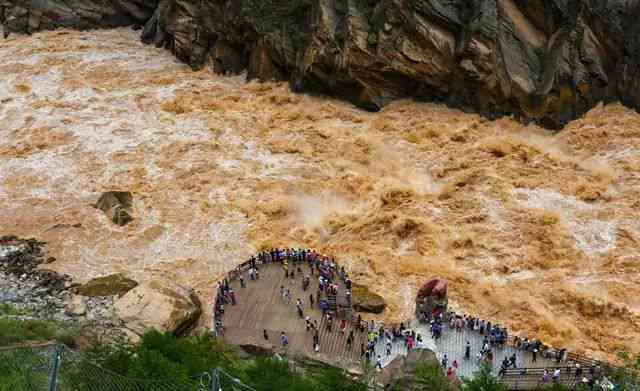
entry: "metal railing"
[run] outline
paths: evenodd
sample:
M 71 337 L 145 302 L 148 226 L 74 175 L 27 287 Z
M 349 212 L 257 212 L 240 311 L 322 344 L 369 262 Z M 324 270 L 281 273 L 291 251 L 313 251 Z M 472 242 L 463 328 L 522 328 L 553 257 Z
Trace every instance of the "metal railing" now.
M 130 378 L 106 369 L 88 359 L 81 353 L 74 351 L 62 344 L 45 344 L 35 346 L 0 349 L 0 390 L 23 391 L 218 391 L 235 390 L 256 391 L 250 387 L 220 368 L 214 368 L 199 375 L 183 379 L 171 379 L 155 380 Z

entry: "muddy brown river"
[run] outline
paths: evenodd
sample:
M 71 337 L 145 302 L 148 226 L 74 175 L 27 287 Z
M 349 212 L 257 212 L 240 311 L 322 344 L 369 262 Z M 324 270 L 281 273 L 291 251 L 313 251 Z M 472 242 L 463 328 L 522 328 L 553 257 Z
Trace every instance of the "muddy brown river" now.
M 11 36 L 0 45 L 0 232 L 47 240 L 49 253 L 58 259 L 49 267 L 81 281 L 114 272 L 125 272 L 136 280 L 169 279 L 196 288 L 205 302 L 210 302 L 214 281 L 259 249 L 274 247 L 309 247 L 333 255 L 355 276 L 389 301 L 386 319 L 397 320 L 411 316 L 414 295 L 420 284 L 437 275 L 449 279 L 452 306 L 509 326 L 513 331 L 608 359 L 620 350 L 640 352 L 640 115 L 618 104 L 600 105 L 556 134 L 506 118 L 493 121 L 439 105 L 399 100 L 378 113 L 367 113 L 336 99 L 293 94 L 281 83 L 245 83 L 243 76 L 219 76 L 207 71 L 193 72 L 162 49 L 142 45 L 134 31 L 120 29 L 90 32 L 55 31 L 25 36 Z M 120 228 L 91 205 L 107 190 L 130 190 L 134 197 L 134 221 Z

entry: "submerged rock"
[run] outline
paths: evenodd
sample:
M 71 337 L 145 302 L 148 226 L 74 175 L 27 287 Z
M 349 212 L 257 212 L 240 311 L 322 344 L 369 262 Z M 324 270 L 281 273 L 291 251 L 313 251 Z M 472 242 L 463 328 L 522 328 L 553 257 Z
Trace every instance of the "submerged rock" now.
M 83 296 L 96 297 L 111 296 L 115 295 L 122 296 L 139 284 L 137 282 L 128 278 L 124 274 L 118 273 L 111 275 L 95 278 L 84 284 L 76 288 L 76 293 Z
M 383 297 L 371 291 L 365 286 L 357 284 L 353 284 L 352 291 L 352 303 L 354 308 L 358 311 L 378 314 L 383 312 L 387 305 Z
M 133 220 L 131 215 L 132 201 L 132 194 L 127 191 L 110 191 L 102 194 L 101 196 L 95 205 L 95 207 L 103 211 L 113 223 L 118 225 L 123 226 Z
M 155 281 L 150 281 L 131 290 L 115 302 L 115 309 L 118 316 L 124 323 L 126 328 L 140 335 L 144 334 L 148 329 L 155 329 L 162 332 L 172 332 L 178 335 L 182 334 L 189 330 L 198 319 L 202 311 L 200 302 L 193 290 L 178 285 Z

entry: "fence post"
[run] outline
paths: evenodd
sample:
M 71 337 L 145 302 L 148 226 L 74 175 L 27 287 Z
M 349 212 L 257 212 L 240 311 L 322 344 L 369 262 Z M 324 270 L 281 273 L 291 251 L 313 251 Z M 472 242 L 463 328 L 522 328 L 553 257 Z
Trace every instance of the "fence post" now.
M 219 372 L 218 368 L 216 368 L 212 370 L 212 390 L 210 391 L 218 391 L 220 390 L 219 379 Z
M 49 380 L 49 384 L 48 391 L 56 391 L 57 383 L 58 371 L 59 373 L 60 357 L 64 346 L 59 344 L 55 347 L 54 351 L 53 362 L 50 373 Z

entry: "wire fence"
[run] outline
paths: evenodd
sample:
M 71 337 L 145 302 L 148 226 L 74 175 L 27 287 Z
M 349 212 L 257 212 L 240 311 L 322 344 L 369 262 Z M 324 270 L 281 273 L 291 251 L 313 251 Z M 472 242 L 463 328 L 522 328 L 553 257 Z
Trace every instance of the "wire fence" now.
M 15 348 L 5 348 L 0 350 L 0 391 L 228 391 L 250 391 L 254 390 L 220 368 L 216 368 L 196 376 L 183 379 L 149 380 L 129 378 L 108 370 L 89 360 L 80 353 L 74 351 L 63 345 L 50 344 Z

